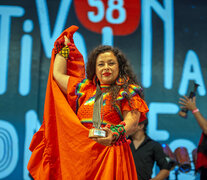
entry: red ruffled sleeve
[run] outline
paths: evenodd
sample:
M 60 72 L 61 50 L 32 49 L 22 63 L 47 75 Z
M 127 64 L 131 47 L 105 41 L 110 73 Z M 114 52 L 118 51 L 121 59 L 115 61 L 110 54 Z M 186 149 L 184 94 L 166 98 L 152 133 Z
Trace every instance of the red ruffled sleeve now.
M 146 118 L 146 114 L 149 110 L 147 105 L 145 101 L 137 94 L 133 96 L 131 100 L 131 108 L 129 104 L 129 103 L 125 98 L 122 102 L 122 111 L 126 111 L 137 110 L 140 112 L 141 112 L 141 114 L 139 122 L 141 122 L 145 120 Z
M 140 112 L 141 114 L 139 122 L 140 122 L 144 121 L 147 117 L 146 118 L 146 114 L 149 110 L 147 105 L 145 101 L 139 96 L 139 92 L 142 91 L 141 87 L 137 85 L 130 85 L 129 87 L 129 91 L 132 97 L 131 100 L 130 105 L 128 101 L 128 100 L 124 98 L 124 95 L 127 93 L 124 91 L 120 91 L 118 99 L 123 100 L 121 101 L 122 113 L 124 112 L 122 111 L 129 111 L 136 110 Z

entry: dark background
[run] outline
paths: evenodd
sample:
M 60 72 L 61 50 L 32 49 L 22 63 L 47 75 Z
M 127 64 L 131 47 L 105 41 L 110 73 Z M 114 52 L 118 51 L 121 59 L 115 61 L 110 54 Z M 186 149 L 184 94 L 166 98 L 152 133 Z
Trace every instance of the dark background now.
M 50 57 L 47 57 L 43 45 L 40 27 L 40 21 L 38 17 L 37 6 L 37 0 L 32 0 L 28 1 L 24 0 L 9 0 L 0 2 L 1 9 L 6 6 L 19 7 L 23 8 L 25 12 L 21 17 L 10 17 L 9 47 L 7 57 L 8 61 L 7 86 L 5 91 L 0 96 L 0 179 L 28 179 L 26 167 L 29 156 L 28 146 L 34 132 L 38 130 L 39 126 L 43 119 L 44 101 L 50 62 Z M 207 2 L 203 0 L 154 0 L 164 8 L 167 1 L 173 2 L 173 17 L 174 21 L 173 26 L 174 34 L 173 56 L 174 61 L 173 70 L 173 84 L 172 88 L 168 89 L 164 87 L 164 45 L 164 37 L 165 29 L 162 21 L 156 12 L 152 10 L 152 60 L 152 72 L 151 85 L 148 87 L 144 87 L 146 101 L 149 106 L 154 103 L 169 103 L 175 106 L 179 110 L 178 100 L 182 95 L 178 90 L 180 87 L 187 53 L 191 49 L 196 55 L 200 64 L 204 93 L 197 93 L 197 105 L 205 118 L 207 118 L 206 104 L 207 63 L 206 59 L 207 55 L 207 38 L 206 34 L 207 30 Z M 173 151 L 176 147 L 183 146 L 187 147 L 191 159 L 191 151 L 197 146 L 201 134 L 201 130 L 190 112 L 187 119 L 180 118 L 177 113 L 172 114 L 160 113 L 157 117 L 156 121 L 149 119 L 150 123 L 157 125 L 157 130 L 166 130 L 169 134 L 165 141 L 160 137 L 153 134 L 150 125 L 148 129 L 150 136 L 160 142 L 169 144 Z M 113 35 L 113 45 L 119 47 L 128 57 L 141 84 L 145 84 L 142 81 L 142 40 L 143 22 L 137 26 L 135 31 L 130 34 L 122 36 Z M 31 67 L 30 90 L 27 95 L 23 95 L 19 92 L 20 80 L 19 81 L 21 52 L 22 47 L 21 42 L 22 37 L 27 34 L 32 38 L 32 62 Z M 62 30 L 74 24 L 80 27 L 78 31 L 84 39 L 87 53 L 102 42 L 102 36 L 100 33 L 92 32 L 82 25 L 76 14 L 74 1 L 71 1 L 71 6 L 68 12 L 66 22 Z M 59 6 L 61 1 L 57 0 L 43 0 L 47 5 L 51 32 L 53 32 L 55 25 Z M 23 30 L 23 25 L 26 19 L 30 19 L 33 23 L 33 30 L 28 33 Z M 178 175 L 180 179 L 195 179 L 193 172 Z M 193 89 L 193 83 L 197 80 L 191 79 L 186 89 L 186 95 Z M 2 20 L 2 13 L 0 9 L 0 35 L 3 31 Z M 134 6 L 139 6 L 139 1 L 126 1 Z M 147 0 L 140 1 L 142 12 L 142 6 Z M 175 179 L 173 171 L 169 178 Z M 191 70 L 192 74 L 195 70 L 192 66 Z M 0 51 L 2 51 L 1 45 L 5 43 L 0 43 Z M 142 15 L 148 15 L 147 12 Z M 163 112 L 161 108 L 159 112 Z M 0 57 L 1 62 L 3 57 Z M 0 72 L 1 77 L 3 72 Z

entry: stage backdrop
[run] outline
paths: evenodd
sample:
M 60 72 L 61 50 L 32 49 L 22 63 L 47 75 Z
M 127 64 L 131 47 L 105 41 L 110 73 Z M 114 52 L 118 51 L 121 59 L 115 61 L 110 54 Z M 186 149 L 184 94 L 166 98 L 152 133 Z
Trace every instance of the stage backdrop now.
M 187 120 L 178 116 L 179 109 L 178 100 L 182 95 L 188 94 L 193 88 L 194 83 L 198 83 L 197 104 L 203 116 L 207 118 L 206 108 L 207 104 L 206 90 L 207 76 L 207 35 L 207 1 L 201 0 L 79 0 L 6 0 L 0 2 L 0 128 L 0 179 L 14 180 L 30 179 L 26 167 L 31 154 L 28 149 L 32 136 L 39 129 L 43 115 L 45 93 L 52 49 L 55 40 L 63 30 L 72 25 L 76 25 L 80 27 L 74 38 L 78 48 L 83 55 L 86 63 L 89 51 L 99 44 L 106 44 L 119 47 L 129 59 L 145 92 L 146 100 L 150 110 L 148 114 L 149 122 L 148 130 L 149 136 L 161 143 L 167 143 L 173 152 L 179 145 L 187 148 L 191 158 L 191 152 L 197 145 L 202 131 L 189 111 Z M 193 170 L 189 173 L 177 175 L 179 179 L 195 179 Z M 170 174 L 170 179 L 175 179 L 174 171 Z

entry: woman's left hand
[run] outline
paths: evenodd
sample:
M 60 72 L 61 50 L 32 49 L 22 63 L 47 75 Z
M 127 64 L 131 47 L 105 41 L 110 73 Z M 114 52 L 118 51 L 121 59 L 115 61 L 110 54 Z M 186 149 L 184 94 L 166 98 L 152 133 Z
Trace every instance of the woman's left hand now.
M 115 139 L 115 138 L 112 134 L 112 132 L 109 128 L 105 127 L 104 126 L 103 130 L 106 131 L 106 137 L 90 138 L 100 144 L 104 145 L 105 146 L 111 146 L 113 143 Z

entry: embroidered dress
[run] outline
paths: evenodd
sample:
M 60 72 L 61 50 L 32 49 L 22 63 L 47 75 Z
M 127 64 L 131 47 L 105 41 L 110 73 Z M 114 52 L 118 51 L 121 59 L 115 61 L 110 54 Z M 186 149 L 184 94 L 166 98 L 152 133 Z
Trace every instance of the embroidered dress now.
M 28 169 L 32 177 L 36 180 L 120 180 L 137 180 L 137 175 L 131 151 L 128 143 L 124 143 L 119 146 L 103 146 L 88 138 L 89 130 L 91 123 L 93 102 L 93 98 L 95 91 L 95 86 L 85 78 L 85 71 L 83 58 L 79 51 L 75 47 L 75 51 L 70 52 L 70 58 L 68 62 L 67 74 L 70 75 L 68 85 L 67 98 L 62 92 L 53 78 L 53 68 L 55 56 L 57 52 L 56 46 L 58 41 L 62 41 L 65 35 L 70 38 L 70 42 L 74 43 L 72 38 L 74 32 L 79 28 L 75 26 L 71 26 L 62 33 L 55 43 L 55 46 L 52 52 L 51 62 L 46 93 L 45 101 L 43 122 L 38 132 L 34 134 L 32 141 L 29 148 L 32 152 L 28 165 Z M 107 94 L 104 96 L 105 103 L 103 111 L 104 117 L 103 124 L 109 122 L 113 124 L 117 124 L 122 120 L 121 115 L 121 111 L 129 109 L 127 103 L 121 95 L 119 96 L 122 107 L 119 114 L 108 106 L 108 99 Z M 149 110 L 142 99 L 135 94 L 133 97 L 135 108 L 138 108 L 142 113 L 142 117 L 145 118 L 145 113 Z
M 131 107 L 130 107 L 128 102 L 124 97 L 125 91 L 121 90 L 120 91 L 118 95 L 116 106 L 116 111 L 115 108 L 111 105 L 110 101 L 111 99 L 109 93 L 103 91 L 103 105 L 101 111 L 101 116 L 103 120 L 102 123 L 102 127 L 107 124 L 117 125 L 118 124 L 122 121 L 123 121 L 123 111 L 129 111 L 137 109 L 140 113 L 141 111 L 141 120 L 146 118 L 145 114 L 148 110 L 148 108 L 144 100 L 140 98 L 139 93 L 138 95 L 140 87 L 136 85 L 130 85 L 129 89 L 132 96 L 132 100 Z M 76 102 L 77 100 L 76 106 L 74 106 L 74 110 L 83 125 L 88 128 L 92 128 L 93 107 L 95 99 L 96 87 L 93 83 L 93 82 L 87 79 L 85 79 L 80 83 L 78 84 L 75 90 L 75 93 L 77 97 Z M 74 86 L 71 88 L 70 84 L 75 84 L 76 79 L 74 79 L 71 77 L 69 81 L 68 93 L 72 93 L 69 91 L 74 91 Z M 72 97 L 68 96 L 68 101 L 71 102 L 70 98 Z M 108 88 L 108 86 L 105 86 L 104 88 Z M 101 87 L 103 89 L 102 84 Z

